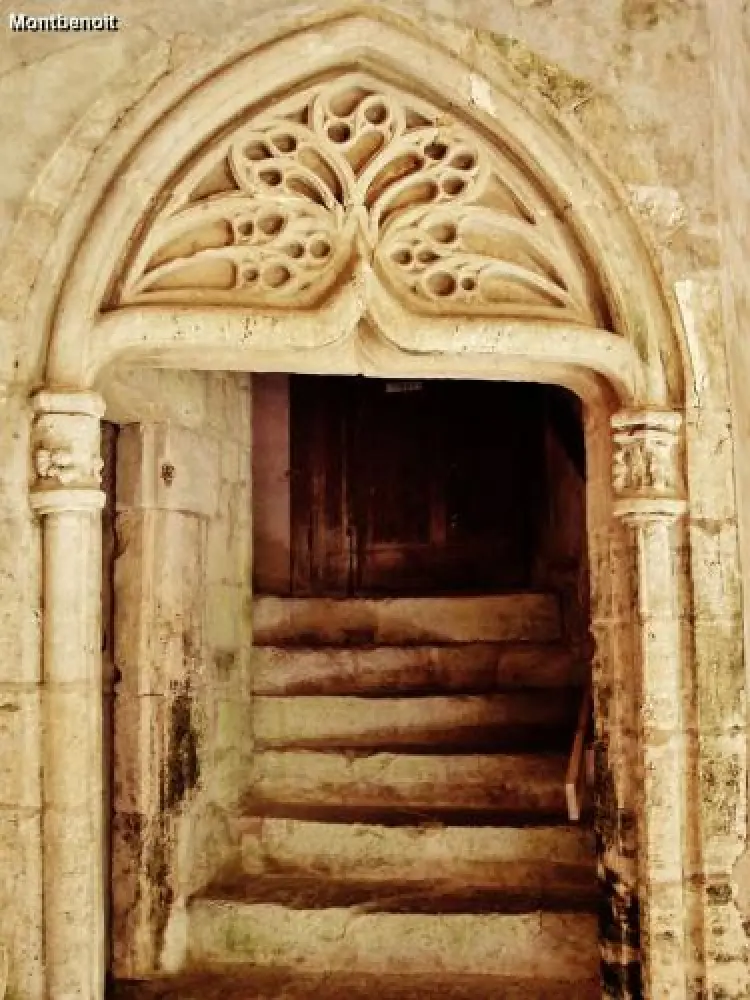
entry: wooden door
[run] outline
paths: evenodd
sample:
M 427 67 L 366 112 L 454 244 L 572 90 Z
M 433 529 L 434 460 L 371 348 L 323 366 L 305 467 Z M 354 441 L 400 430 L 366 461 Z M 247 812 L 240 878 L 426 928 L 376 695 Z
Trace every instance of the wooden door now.
M 544 472 L 539 413 L 533 386 L 481 382 L 391 381 L 376 379 L 299 376 L 291 380 L 292 546 L 293 592 L 300 594 L 416 594 L 494 592 L 528 586 L 534 530 Z

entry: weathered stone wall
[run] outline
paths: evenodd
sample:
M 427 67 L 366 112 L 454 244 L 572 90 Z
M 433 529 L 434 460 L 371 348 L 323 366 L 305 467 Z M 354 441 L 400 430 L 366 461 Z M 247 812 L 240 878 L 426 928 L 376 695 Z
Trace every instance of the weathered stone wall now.
M 747 3 L 710 0 L 393 0 L 369 5 L 371 10 L 411 12 L 436 38 L 451 39 L 474 64 L 506 59 L 525 82 L 555 105 L 621 185 L 653 246 L 667 288 L 675 293 L 692 377 L 687 414 L 692 510 L 688 530 L 693 591 L 686 621 L 696 622 L 686 683 L 695 698 L 690 726 L 694 746 L 745 747 L 743 658 L 732 436 L 742 497 L 750 496 L 747 323 Z M 37 1000 L 41 995 L 40 531 L 29 510 L 29 389 L 41 383 L 48 317 L 30 307 L 39 288 L 54 280 L 56 260 L 44 260 L 92 156 L 106 142 L 117 142 L 118 125 L 143 96 L 196 61 L 253 39 L 253 17 L 288 6 L 260 0 L 249 7 L 238 0 L 193 0 L 187 9 L 161 0 L 131 0 L 117 35 L 12 34 L 0 25 L 0 234 L 8 249 L 0 271 L 0 913 L 13 916 L 7 928 L 0 917 L 0 945 L 10 951 L 8 996 Z M 210 566 L 210 537 L 231 530 L 223 495 L 211 513 L 184 493 L 185 508 L 165 499 L 181 489 L 179 462 L 171 485 L 152 479 L 152 492 L 132 497 L 121 527 L 148 525 L 163 542 L 161 554 L 175 553 L 187 585 L 175 592 L 173 575 L 164 575 L 168 611 L 158 623 L 153 594 L 148 607 L 161 630 L 179 636 L 167 662 L 201 694 L 190 708 L 201 718 L 201 752 L 213 779 L 186 797 L 197 812 L 214 800 L 220 816 L 223 782 L 242 763 L 221 750 L 212 718 L 233 706 L 232 657 L 242 642 L 224 609 L 243 600 L 240 567 Z M 170 411 L 153 395 L 143 437 L 126 432 L 155 448 L 160 434 L 187 467 L 207 451 L 211 462 L 240 470 L 212 480 L 217 493 L 243 492 L 248 439 L 205 414 L 222 411 L 218 387 L 234 383 L 175 376 L 168 384 Z M 738 827 L 746 821 L 733 805 L 733 771 L 692 775 L 695 794 L 702 791 L 706 814 L 695 817 L 692 835 L 717 844 L 718 857 L 697 862 L 721 873 L 740 842 Z M 742 887 L 696 879 L 696 892 L 717 905 L 706 948 L 719 956 L 727 934 L 738 935 L 733 897 Z M 171 692 L 164 674 L 157 695 L 179 716 L 185 692 Z M 57 10 L 100 13 L 96 0 L 62 0 Z M 747 502 L 738 510 L 750 564 Z M 186 616 L 192 622 L 187 648 L 174 626 Z M 24 4 L 25 13 L 48 14 L 44 0 Z M 705 984 L 716 996 L 734 996 L 726 983 Z M 184 857 L 177 822 L 169 843 Z M 732 387 L 726 385 L 725 337 L 728 339 Z M 123 671 L 122 691 L 141 673 Z M 309 13 L 335 6 L 328 1 L 309 5 Z M 176 899 L 186 887 L 178 881 L 168 886 Z M 138 671 L 152 661 L 137 652 Z M 144 578 L 135 564 L 130 585 Z
M 29 510 L 28 495 L 30 460 L 30 407 L 23 389 L 0 391 L 0 915 L 0 982 L 5 961 L 8 966 L 8 996 L 38 997 L 42 996 L 42 911 L 41 666 L 41 554 L 39 524 Z
M 233 841 L 228 817 L 248 779 L 252 742 L 249 696 L 251 535 L 250 530 L 250 406 L 248 377 L 130 371 L 125 384 L 164 406 L 159 413 L 121 428 L 118 441 L 115 589 L 116 616 L 115 637 L 114 837 L 113 856 L 114 971 L 121 976 L 139 976 L 178 960 L 180 945 L 179 905 L 230 861 Z

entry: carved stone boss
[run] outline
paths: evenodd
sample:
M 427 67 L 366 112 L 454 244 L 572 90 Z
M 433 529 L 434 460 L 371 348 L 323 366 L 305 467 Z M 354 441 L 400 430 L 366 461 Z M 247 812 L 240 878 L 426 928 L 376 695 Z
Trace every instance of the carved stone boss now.
M 686 509 L 685 489 L 681 460 L 680 431 L 682 423 L 682 416 L 674 411 L 635 410 L 618 412 L 612 419 L 613 439 L 613 483 L 616 515 L 630 520 L 661 518 L 669 520 L 678 518 Z
M 32 506 L 42 513 L 58 510 L 93 509 L 102 508 L 105 496 L 100 489 L 102 462 L 100 455 L 100 420 L 104 412 L 104 403 L 97 394 L 85 392 L 66 393 L 40 392 L 34 398 L 35 420 L 32 433 L 33 468 L 35 475 L 31 495 Z

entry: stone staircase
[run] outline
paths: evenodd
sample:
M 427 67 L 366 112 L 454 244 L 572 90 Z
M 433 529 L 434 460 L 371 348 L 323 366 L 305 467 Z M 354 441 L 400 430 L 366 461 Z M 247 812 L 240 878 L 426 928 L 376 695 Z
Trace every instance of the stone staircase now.
M 256 646 L 254 716 L 256 767 L 241 815 L 242 871 L 194 897 L 188 908 L 188 964 L 195 978 L 175 996 L 337 1000 L 432 1000 L 555 1000 L 599 997 L 594 841 L 587 824 L 568 824 L 564 784 L 585 671 L 563 647 L 558 600 L 544 593 L 473 598 L 342 600 L 257 598 L 254 621 Z

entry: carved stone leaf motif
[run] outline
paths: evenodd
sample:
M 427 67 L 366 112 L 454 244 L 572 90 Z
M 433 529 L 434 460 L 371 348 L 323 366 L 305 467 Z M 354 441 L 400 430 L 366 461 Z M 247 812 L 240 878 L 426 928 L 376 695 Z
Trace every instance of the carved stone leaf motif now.
M 372 263 L 380 279 L 415 312 L 523 315 L 601 325 L 600 311 L 577 246 L 546 199 L 509 156 L 502 156 L 452 117 L 416 97 L 406 95 L 361 73 L 349 73 L 283 100 L 198 154 L 183 176 L 172 183 L 166 205 L 148 222 L 146 237 L 128 267 L 117 304 L 160 302 L 200 302 L 276 308 L 305 308 L 322 302 L 358 257 Z
M 613 456 L 613 483 L 617 495 L 641 495 L 676 496 L 681 494 L 681 481 L 676 438 L 671 435 L 660 435 L 652 432 L 647 435 L 630 437 L 625 435 L 615 437 L 615 448 Z

